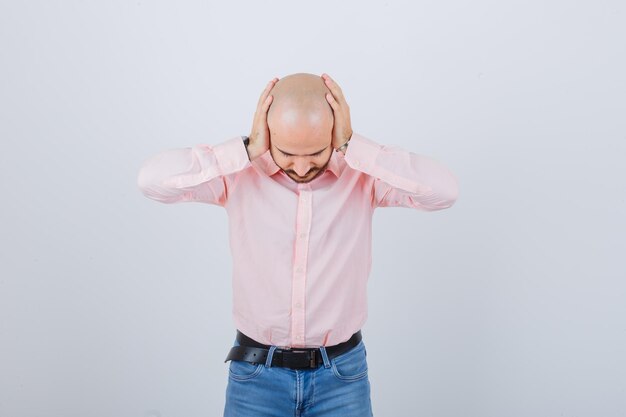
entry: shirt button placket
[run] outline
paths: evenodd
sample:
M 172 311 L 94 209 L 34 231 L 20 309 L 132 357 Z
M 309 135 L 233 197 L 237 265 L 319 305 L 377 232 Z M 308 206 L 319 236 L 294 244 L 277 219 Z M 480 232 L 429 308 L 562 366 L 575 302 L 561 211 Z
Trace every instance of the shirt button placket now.
M 292 282 L 292 306 L 291 304 L 292 316 L 291 330 L 292 338 L 292 346 L 299 347 L 305 347 L 305 308 L 306 270 L 308 250 L 309 236 L 312 215 L 312 195 L 310 186 L 307 184 L 298 184 L 299 193 L 298 198 L 296 229 L 296 235 L 299 239 L 295 239 L 294 262 L 294 272 Z

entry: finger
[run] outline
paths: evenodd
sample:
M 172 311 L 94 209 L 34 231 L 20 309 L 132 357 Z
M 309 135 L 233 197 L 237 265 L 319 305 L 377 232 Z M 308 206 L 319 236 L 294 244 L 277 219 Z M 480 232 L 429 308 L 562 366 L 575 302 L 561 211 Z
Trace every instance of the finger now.
M 266 100 L 269 93 L 275 84 L 278 80 L 278 77 L 276 77 L 271 80 L 268 83 L 262 93 L 260 99 L 259 97 L 258 106 L 261 106 L 264 101 Z
M 273 99 L 272 95 L 266 97 L 266 99 L 260 104 L 255 113 L 254 118 L 254 124 L 258 124 L 265 125 L 267 118 L 268 110 Z
M 344 97 L 341 89 L 337 83 L 331 78 L 327 74 L 323 74 L 327 77 L 324 78 L 325 83 L 329 89 L 330 89 L 337 98 L 339 101 L 343 101 Z
M 271 103 L 273 100 L 273 96 L 269 94 L 263 104 L 263 112 L 266 113 L 267 113 Z
M 259 99 L 258 105 L 260 105 L 264 102 L 273 86 L 274 82 L 274 80 L 272 80 L 268 82 L 268 83 L 262 92 L 262 93 Z
M 269 95 L 262 104 L 258 111 L 255 114 L 255 123 L 257 123 L 261 126 L 266 126 L 267 122 L 268 110 L 273 99 L 273 95 Z
M 326 93 L 325 97 L 333 109 L 333 110 L 338 111 L 339 109 L 339 104 L 335 99 L 331 93 Z

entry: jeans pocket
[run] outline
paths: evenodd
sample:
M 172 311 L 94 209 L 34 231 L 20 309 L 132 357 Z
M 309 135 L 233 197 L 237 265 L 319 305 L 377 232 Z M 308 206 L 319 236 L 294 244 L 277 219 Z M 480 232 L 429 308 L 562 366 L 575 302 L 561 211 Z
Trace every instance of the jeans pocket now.
M 251 379 L 255 377 L 261 373 L 265 367 L 265 363 L 254 363 L 241 360 L 230 360 L 229 369 L 229 376 L 233 379 L 241 381 Z M 232 346 L 240 346 L 240 343 L 235 339 Z
M 368 373 L 368 366 L 366 356 L 365 346 L 362 340 L 355 347 L 330 360 L 332 371 L 336 378 L 345 381 L 356 381 L 367 377 Z
M 234 360 L 230 360 L 229 371 L 229 376 L 236 380 L 249 380 L 255 377 L 261 373 L 265 367 L 263 363 L 251 363 L 246 361 Z

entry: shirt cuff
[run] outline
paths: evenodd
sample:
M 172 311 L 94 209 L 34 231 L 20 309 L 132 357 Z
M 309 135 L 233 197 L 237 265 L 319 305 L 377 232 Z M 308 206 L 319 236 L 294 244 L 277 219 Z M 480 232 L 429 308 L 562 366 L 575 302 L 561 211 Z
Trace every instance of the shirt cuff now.
M 191 166 L 188 172 L 173 177 L 166 181 L 164 185 L 181 188 L 194 186 L 220 176 L 225 176 L 244 169 L 250 162 L 246 149 L 241 136 L 237 136 L 226 141 L 215 145 L 197 144 L 191 147 Z
M 406 155 L 410 157 L 410 152 L 401 149 L 397 147 L 385 147 L 375 141 L 353 132 L 353 134 L 344 157 L 347 164 L 352 168 L 360 171 L 377 179 L 379 179 L 396 188 L 419 195 L 424 195 L 432 192 L 432 188 L 425 184 L 420 183 L 414 178 L 406 178 L 396 174 L 397 170 L 402 170 L 409 173 L 411 167 L 395 164 L 393 160 L 388 158 L 391 148 L 396 152 L 403 152 L 398 155 Z M 407 158 L 401 158 L 402 164 L 404 164 Z M 386 152 L 380 161 L 382 152 Z
M 241 136 L 237 136 L 224 142 L 212 146 L 219 169 L 220 175 L 228 175 L 234 172 L 244 169 L 250 161 L 244 142 Z
M 353 131 L 351 138 L 344 155 L 345 161 L 351 168 L 366 172 L 370 171 L 374 167 L 376 159 L 381 150 L 381 145 L 371 140 L 360 135 Z

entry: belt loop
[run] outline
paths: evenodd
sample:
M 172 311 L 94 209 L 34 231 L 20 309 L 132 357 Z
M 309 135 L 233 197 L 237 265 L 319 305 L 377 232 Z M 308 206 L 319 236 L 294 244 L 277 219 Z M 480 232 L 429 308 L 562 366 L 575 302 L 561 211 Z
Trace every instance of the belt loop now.
M 326 346 L 321 346 L 319 347 L 323 360 L 324 366 L 325 368 L 329 368 L 331 365 L 330 366 L 330 361 L 327 354 L 325 347 Z
M 277 347 L 276 345 L 271 345 L 267 356 L 265 366 L 267 367 L 271 367 L 273 355 Z

